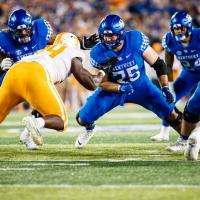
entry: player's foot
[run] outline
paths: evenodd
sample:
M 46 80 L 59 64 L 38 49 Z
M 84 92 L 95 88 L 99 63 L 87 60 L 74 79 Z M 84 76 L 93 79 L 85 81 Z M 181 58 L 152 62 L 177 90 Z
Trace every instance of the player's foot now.
M 159 142 L 164 141 L 169 141 L 169 136 L 168 135 L 159 134 L 155 135 L 149 138 L 153 141 L 157 141 Z
M 162 125 L 160 132 L 160 133 L 149 138 L 153 141 L 160 141 L 158 142 L 165 141 L 169 141 L 169 137 L 170 127 L 167 127 Z
M 33 142 L 32 138 L 31 138 L 29 133 L 27 129 L 25 128 L 21 135 L 20 136 L 20 142 L 26 145 L 26 148 L 30 150 L 37 150 L 38 149 L 38 145 Z
M 187 140 L 185 140 L 180 137 L 178 137 L 177 141 L 173 144 L 169 145 L 166 149 L 166 150 L 174 152 L 184 152 L 186 148 L 187 142 Z
M 42 145 L 43 143 L 43 139 L 41 134 L 39 128 L 36 118 L 33 116 L 26 116 L 28 117 L 24 117 L 22 121 L 23 125 L 25 125 L 25 126 L 27 129 L 30 135 L 30 137 L 34 140 L 32 141 L 38 145 Z
M 188 143 L 185 150 L 184 155 L 187 161 L 188 160 L 196 160 L 198 159 L 198 155 L 200 148 L 200 133 L 198 132 L 193 132 L 188 139 Z
M 76 148 L 83 148 L 86 144 L 87 146 L 87 144 L 92 136 L 94 135 L 94 131 L 95 125 L 93 125 L 90 130 L 85 130 L 84 132 L 80 133 L 76 140 L 75 145 Z

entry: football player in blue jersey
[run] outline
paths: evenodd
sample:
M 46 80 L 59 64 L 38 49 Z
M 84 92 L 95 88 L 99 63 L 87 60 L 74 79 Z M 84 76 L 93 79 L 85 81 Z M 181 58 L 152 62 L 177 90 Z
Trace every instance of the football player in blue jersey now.
M 1 68 L 0 75 L 1 73 L 0 84 L 1 84 L 5 75 L 7 70 L 12 66 L 12 64 L 18 61 L 25 56 L 30 55 L 39 50 L 45 48 L 47 44 L 52 44 L 54 40 L 53 32 L 51 27 L 49 23 L 45 20 L 41 18 L 39 19 L 33 20 L 31 15 L 27 11 L 23 9 L 20 9 L 13 11 L 9 17 L 8 22 L 8 30 L 0 31 L 0 56 Z
M 199 103 L 200 99 L 200 85 L 199 83 L 194 93 L 188 101 L 185 107 L 183 114 L 183 118 L 181 132 L 183 134 L 189 136 L 188 141 L 184 154 L 186 159 L 189 160 L 196 160 L 198 159 L 198 155 L 200 148 L 200 130 L 197 126 L 199 121 L 200 121 L 200 107 Z
M 88 142 L 92 135 L 95 127 L 95 121 L 100 117 L 114 108 L 119 105 L 123 105 L 125 103 L 135 103 L 140 105 L 153 112 L 162 119 L 164 119 L 176 130 L 180 133 L 181 121 L 181 114 L 178 110 L 174 110 L 174 99 L 168 85 L 167 68 L 164 62 L 160 59 L 155 51 L 150 47 L 148 38 L 141 32 L 136 30 L 128 31 L 129 32 L 124 31 L 124 22 L 119 16 L 111 14 L 105 17 L 101 22 L 98 29 L 100 41 L 95 47 L 93 47 L 90 54 L 91 58 L 91 64 L 97 69 L 102 70 L 106 67 L 110 70 L 105 70 L 106 76 L 100 86 L 88 99 L 85 105 L 80 110 L 77 116 L 77 121 L 80 125 L 85 127 L 86 131 L 80 134 L 76 139 L 75 146 L 78 148 L 84 147 Z M 150 64 L 155 69 L 161 85 L 162 91 L 155 86 L 148 78 L 145 72 L 144 61 Z
M 174 60 L 174 55 L 179 60 L 183 68 L 181 73 L 178 77 L 174 82 L 173 86 L 175 95 L 175 100 L 176 102 L 185 96 L 189 94 L 196 88 L 198 83 L 200 80 L 200 47 L 199 43 L 200 39 L 200 28 L 192 28 L 192 19 L 190 15 L 184 11 L 179 11 L 172 16 L 171 21 L 170 27 L 171 31 L 165 34 L 163 38 L 162 44 L 165 49 L 165 60 L 168 68 L 169 74 L 169 81 L 173 82 L 172 71 L 172 67 Z M 167 122 L 163 121 L 163 126 L 162 124 L 161 132 L 157 135 L 151 137 L 152 140 L 161 141 L 165 140 L 169 140 L 169 130 L 170 128 Z M 183 151 L 186 145 L 188 136 L 186 135 L 181 136 L 183 137 L 179 137 L 176 143 L 169 146 L 168 150 L 176 152 L 177 151 Z

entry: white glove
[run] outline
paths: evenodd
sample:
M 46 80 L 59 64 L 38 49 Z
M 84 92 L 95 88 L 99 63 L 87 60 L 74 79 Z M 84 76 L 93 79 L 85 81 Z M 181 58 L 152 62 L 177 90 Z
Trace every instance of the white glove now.
M 1 65 L 0 65 L 2 70 L 5 71 L 10 69 L 10 68 L 13 64 L 14 63 L 12 59 L 10 58 L 4 58 L 1 63 Z

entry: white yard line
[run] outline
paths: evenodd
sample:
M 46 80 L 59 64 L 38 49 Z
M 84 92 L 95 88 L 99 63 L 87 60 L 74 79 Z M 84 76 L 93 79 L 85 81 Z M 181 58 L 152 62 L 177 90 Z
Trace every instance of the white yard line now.
M 17 162 L 26 164 L 26 162 L 39 163 L 44 163 L 48 165 L 53 165 L 54 162 L 56 164 L 61 163 L 66 163 L 67 165 L 67 161 L 69 163 L 78 163 L 80 162 L 82 164 L 81 162 L 87 162 L 85 163 L 96 162 L 123 162 L 136 161 L 153 162 L 184 162 L 188 162 L 184 160 L 150 160 L 146 160 L 138 158 L 128 158 L 126 159 L 102 159 L 94 160 L 96 159 L 90 160 L 68 160 L 70 159 L 62 160 L 0 160 L 0 164 L 2 163 L 6 163 L 6 162 L 10 163 L 14 162 L 19 163 Z M 150 156 L 164 156 L 161 154 L 153 154 Z M 138 154 L 135 156 L 143 156 L 139 154 Z M 200 160 L 196 161 L 194 162 L 200 162 Z M 165 154 L 163 155 L 167 155 L 169 154 Z
M 123 185 L 77 185 L 59 184 L 28 184 L 30 185 L 16 184 L 11 185 L 5 184 L 0 184 L 0 188 L 6 188 L 4 187 L 13 188 L 60 188 L 58 189 L 67 188 L 92 188 L 96 189 L 100 188 L 105 189 L 103 188 L 112 189 L 118 189 L 127 188 L 138 189 L 142 188 L 159 189 L 171 188 L 174 189 L 180 189 L 195 188 L 200 189 L 200 185 L 178 185 L 170 184 L 152 185 L 137 185 L 133 184 Z
M 6 168 L 1 167 L 0 170 L 1 171 L 28 171 L 35 170 L 35 168 L 18 168 L 4 167 Z
M 159 130 L 161 125 L 159 124 L 135 124 L 133 125 L 106 125 L 102 126 L 100 125 L 96 126 L 96 131 L 99 132 L 126 132 L 143 131 L 155 131 Z M 83 127 L 74 126 L 70 126 L 66 132 L 67 133 L 78 133 L 84 130 Z M 15 133 L 22 132 L 22 129 L 20 128 L 9 128 L 4 131 L 10 133 Z M 47 133 L 56 133 L 56 131 L 54 130 L 48 129 L 44 129 L 40 132 Z

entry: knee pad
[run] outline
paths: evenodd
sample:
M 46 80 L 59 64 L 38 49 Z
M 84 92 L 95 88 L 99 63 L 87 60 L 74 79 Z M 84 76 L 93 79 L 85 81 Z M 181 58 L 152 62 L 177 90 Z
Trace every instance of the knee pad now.
M 76 116 L 76 120 L 79 125 L 83 126 L 87 129 L 93 129 L 94 125 L 94 123 L 88 123 L 81 120 L 79 116 L 79 112 Z
M 182 112 L 181 112 L 175 107 L 174 109 L 175 111 L 178 115 L 176 119 L 173 119 L 173 120 L 168 117 L 165 118 L 166 122 L 167 122 L 171 125 L 170 126 L 174 127 L 175 126 L 179 126 L 181 124 L 183 115 Z
M 195 123 L 199 122 L 200 118 L 200 117 L 195 114 L 192 113 L 188 111 L 187 107 L 185 107 L 183 114 L 183 119 L 186 121 L 190 123 Z

